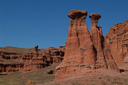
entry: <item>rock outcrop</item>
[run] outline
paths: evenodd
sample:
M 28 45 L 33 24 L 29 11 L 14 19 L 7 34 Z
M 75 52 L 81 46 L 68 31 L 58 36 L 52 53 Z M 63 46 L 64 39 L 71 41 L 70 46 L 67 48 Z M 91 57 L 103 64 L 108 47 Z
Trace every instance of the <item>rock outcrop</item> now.
M 102 32 L 102 28 L 98 25 L 98 21 L 101 17 L 101 15 L 96 13 L 93 13 L 88 16 L 91 20 L 91 29 L 90 33 L 85 22 L 86 17 L 87 15 L 87 11 L 83 10 L 82 11 L 76 10 L 71 10 L 68 15 L 68 17 L 72 19 L 70 22 L 69 31 L 66 43 L 66 46 L 61 46 L 58 48 L 50 47 L 46 49 L 38 49 L 38 45 L 37 45 L 29 51 L 28 49 L 22 49 L 22 51 L 18 48 L 13 49 L 13 47 L 5 47 L 3 51 L 2 51 L 0 47 L 0 75 L 7 74 L 18 71 L 22 71 L 22 73 L 23 73 L 46 67 L 52 64 L 61 62 L 62 61 L 59 66 L 56 67 L 57 73 L 56 78 L 55 76 L 55 81 L 57 81 L 68 78 L 73 77 L 84 76 L 89 75 L 102 74 L 102 72 L 100 72 L 101 68 L 104 72 L 105 70 L 109 71 L 109 70 L 123 74 L 124 75 L 128 75 L 128 20 L 123 23 L 119 23 L 114 25 L 114 27 L 111 27 L 109 33 L 104 37 Z M 49 74 L 53 74 L 53 70 L 47 70 L 48 75 Z
M 5 62 L 7 63 L 3 62 L 0 62 L 0 75 L 7 74 L 18 71 L 21 71 L 23 68 L 24 63 L 22 62 Z
M 103 36 L 101 27 L 98 26 L 98 21 L 100 18 L 102 16 L 96 13 L 93 13 L 88 16 L 90 17 L 92 21 L 91 28 L 91 33 L 90 33 L 92 41 L 96 50 L 96 61 L 95 68 L 99 68 L 97 69 L 102 68 L 107 69 L 118 70 L 117 67 L 117 66 L 114 60 L 110 50 L 107 45 L 105 40 Z
M 60 50 L 64 48 L 62 48 L 56 49 L 52 47 L 49 47 L 47 51 L 44 53 L 43 54 L 39 52 L 38 45 L 36 45 L 35 48 L 35 52 L 33 53 L 29 53 L 23 57 L 23 61 L 26 61 L 24 65 L 23 72 L 22 70 L 23 74 L 25 72 L 33 71 L 34 70 L 43 68 L 49 66 L 49 65 L 61 62 L 63 58 L 62 56 L 64 56 L 64 51 L 62 51 Z
M 94 13 L 90 14 L 89 18 L 90 17 L 92 21 L 91 30 L 91 34 L 89 31 L 85 22 L 86 17 L 87 15 L 87 11 L 71 10 L 68 15 L 72 20 L 70 22 L 69 31 L 66 43 L 66 47 L 64 59 L 60 65 L 55 68 L 59 71 L 57 71 L 57 76 L 56 74 L 55 81 L 56 81 L 72 77 L 89 75 L 96 74 L 92 71 L 99 69 L 111 69 L 117 71 L 115 72 L 119 72 L 119 71 L 115 62 L 112 57 L 111 52 L 106 43 L 103 36 L 101 27 L 98 27 L 98 21 L 101 16 L 101 15 Z
M 38 46 L 37 44 L 34 49 L 36 51 L 32 54 L 33 53 L 26 55 L 24 55 L 26 56 L 22 59 L 27 58 L 25 63 L 24 66 L 22 73 L 32 71 L 38 69 L 40 69 L 44 67 L 48 66 L 46 62 L 46 58 L 43 57 L 42 54 L 39 54 L 38 49 L 39 51 Z
M 7 74 L 17 71 L 22 71 L 22 73 L 28 72 L 31 71 L 38 69 L 39 69 L 49 66 L 49 65 L 61 62 L 63 59 L 64 54 L 65 50 L 65 46 L 60 46 L 60 48 L 58 48 L 50 47 L 44 50 L 42 49 L 38 49 L 38 45 L 36 45 L 33 50 L 34 51 L 36 52 L 29 52 L 25 54 L 23 52 L 23 54 L 11 52 L 0 51 L 0 74 Z M 18 49 L 20 49 L 19 47 Z
M 122 69 L 126 70 L 126 67 L 128 71 L 127 64 L 128 66 L 127 62 L 128 64 L 128 21 L 123 22 L 125 23 L 119 23 L 114 25 L 114 27 L 111 27 L 109 33 L 108 32 L 105 38 L 106 41 L 108 46 L 111 51 L 113 57 L 116 63 L 120 69 Z
M 0 51 L 0 58 L 9 59 L 14 60 L 12 59 L 17 59 L 22 57 L 21 54 L 10 52 Z

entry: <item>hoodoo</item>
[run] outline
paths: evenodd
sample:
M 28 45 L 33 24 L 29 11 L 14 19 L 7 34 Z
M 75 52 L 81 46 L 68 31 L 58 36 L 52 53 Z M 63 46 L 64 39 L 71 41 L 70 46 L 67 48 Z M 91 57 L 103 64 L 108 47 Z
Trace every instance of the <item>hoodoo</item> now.
M 55 81 L 58 80 L 64 79 L 70 77 L 74 76 L 83 75 L 83 71 L 84 73 L 88 68 L 88 70 L 93 69 L 96 60 L 94 47 L 92 42 L 91 39 L 89 31 L 85 22 L 85 19 L 87 15 L 87 11 L 71 10 L 69 14 L 68 15 L 72 20 L 70 22 L 69 31 L 66 43 L 66 47 L 64 59 L 61 64 L 57 67 L 55 68 L 58 69 L 58 74 L 56 76 Z
M 94 45 L 96 49 L 96 50 L 100 50 L 104 47 L 101 46 L 103 46 L 101 42 L 102 39 L 103 41 L 102 37 L 103 38 L 101 27 L 98 27 L 98 21 L 101 17 L 102 16 L 96 13 L 93 13 L 88 16 L 90 17 L 92 22 L 91 27 L 91 33 L 90 34 Z M 99 45 L 100 43 L 100 47 Z
M 98 69 L 111 69 L 119 71 L 117 68 L 115 61 L 113 59 L 113 55 L 112 57 L 111 52 L 107 45 L 105 40 L 103 36 L 101 27 L 98 26 L 98 21 L 101 17 L 101 15 L 96 13 L 93 13 L 89 15 L 89 19 L 90 17 L 92 22 L 91 27 L 91 33 L 90 33 L 92 41 L 96 50 L 96 61 L 95 68 Z
M 70 22 L 69 31 L 66 43 L 66 47 L 65 54 L 64 58 L 61 64 L 55 68 L 58 70 L 54 81 L 58 81 L 64 79 L 72 77 L 90 75 L 95 74 L 96 70 L 99 69 L 112 69 L 116 71 L 119 71 L 113 58 L 111 54 L 111 52 L 107 46 L 102 33 L 101 27 L 98 27 L 98 20 L 102 16 L 96 13 L 91 13 L 89 17 L 90 17 L 92 21 L 91 30 L 91 34 L 89 31 L 85 22 L 86 17 L 87 15 L 87 11 L 83 10 L 84 11 L 75 10 L 71 10 L 68 15 L 72 20 Z

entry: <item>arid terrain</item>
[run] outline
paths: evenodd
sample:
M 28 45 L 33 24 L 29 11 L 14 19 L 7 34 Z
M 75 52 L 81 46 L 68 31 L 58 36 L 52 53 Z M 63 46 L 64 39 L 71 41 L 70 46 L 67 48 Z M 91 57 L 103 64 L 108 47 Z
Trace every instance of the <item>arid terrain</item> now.
M 102 15 L 95 13 L 91 13 L 87 18 L 87 11 L 83 10 L 82 11 L 78 10 L 71 10 L 67 16 L 73 20 L 70 21 L 70 25 L 68 31 L 69 31 L 66 42 L 66 46 L 61 46 L 58 48 L 51 47 L 44 49 L 38 49 L 38 45 L 37 45 L 33 48 L 27 48 L 5 47 L 1 47 L 0 50 L 0 84 L 3 85 L 36 85 L 34 84 L 41 85 L 128 85 L 128 22 L 127 20 L 122 23 L 120 23 L 114 24 L 114 27 L 111 27 L 109 32 L 104 37 L 101 29 L 105 29 L 100 26 L 98 26 L 98 20 L 100 20 L 101 16 Z M 91 28 L 90 32 L 89 32 L 85 19 L 90 17 L 91 21 Z
M 24 48 L 8 47 L 4 47 L 0 48 L 0 74 L 3 75 L 9 74 L 17 71 L 22 71 L 22 73 L 28 72 L 31 71 L 38 69 L 40 69 L 51 65 L 57 63 L 61 62 L 63 58 L 64 54 L 64 50 L 65 48 L 61 46 L 62 47 L 55 49 L 57 48 L 51 47 L 50 47 L 46 49 L 38 49 L 38 45 L 36 46 L 35 47 L 35 48 L 26 49 Z

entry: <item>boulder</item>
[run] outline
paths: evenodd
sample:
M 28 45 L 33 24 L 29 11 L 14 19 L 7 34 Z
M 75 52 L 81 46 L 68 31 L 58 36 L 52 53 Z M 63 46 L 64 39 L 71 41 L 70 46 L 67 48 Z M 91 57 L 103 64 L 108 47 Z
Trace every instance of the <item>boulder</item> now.
M 54 71 L 52 69 L 48 69 L 47 72 L 47 74 L 53 74 Z

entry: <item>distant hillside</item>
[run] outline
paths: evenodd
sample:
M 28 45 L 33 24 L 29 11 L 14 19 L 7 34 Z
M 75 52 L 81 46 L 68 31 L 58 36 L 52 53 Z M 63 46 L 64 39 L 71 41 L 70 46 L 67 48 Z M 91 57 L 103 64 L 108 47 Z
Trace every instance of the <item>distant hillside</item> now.
M 10 52 L 22 54 L 25 54 L 29 52 L 34 52 L 34 48 L 24 48 L 12 47 L 8 46 L 6 47 L 0 47 L 0 51 Z M 40 49 L 42 51 L 46 49 Z

